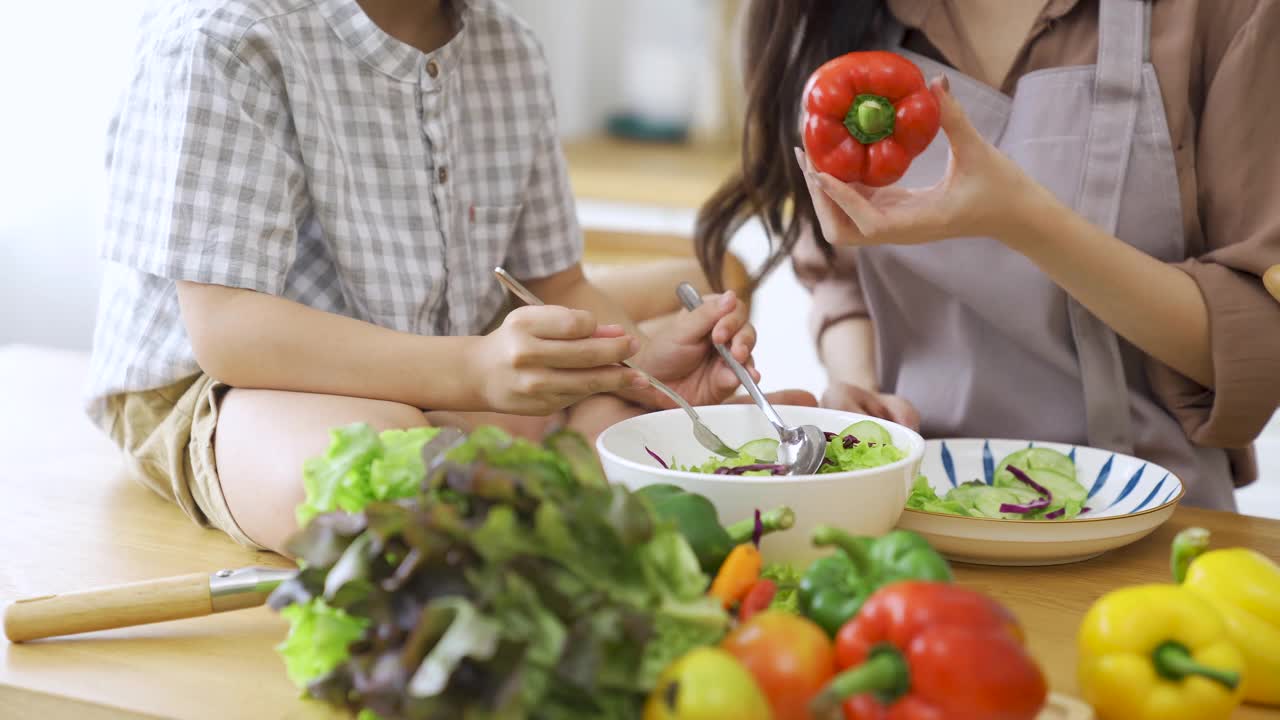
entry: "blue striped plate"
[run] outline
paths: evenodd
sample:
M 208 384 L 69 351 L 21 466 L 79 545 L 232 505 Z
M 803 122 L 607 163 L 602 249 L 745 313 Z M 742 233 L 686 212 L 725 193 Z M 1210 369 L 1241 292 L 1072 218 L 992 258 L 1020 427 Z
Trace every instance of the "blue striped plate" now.
M 1082 560 L 1142 538 L 1169 517 L 1183 494 L 1183 484 L 1173 473 L 1157 465 L 1134 457 L 1089 447 L 1003 439 L 948 439 L 927 441 L 920 471 L 940 495 L 961 483 L 976 480 L 991 483 L 996 463 L 1012 452 L 1035 445 L 1066 453 L 1076 464 L 1077 478 L 1088 492 L 1087 512 L 1070 521 L 1032 521 L 972 518 L 909 510 L 905 511 L 898 525 L 924 534 L 939 549 L 955 559 L 990 564 L 1050 564 Z

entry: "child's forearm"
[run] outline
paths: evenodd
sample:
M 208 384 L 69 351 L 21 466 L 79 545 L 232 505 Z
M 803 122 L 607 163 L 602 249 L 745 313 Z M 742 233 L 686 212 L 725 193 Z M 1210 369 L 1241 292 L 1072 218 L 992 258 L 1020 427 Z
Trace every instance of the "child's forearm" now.
M 424 337 L 390 330 L 365 322 L 317 310 L 289 300 L 248 290 L 181 282 L 177 287 L 183 318 L 202 370 L 233 387 L 260 388 L 341 395 L 400 402 L 420 408 L 448 410 L 484 410 L 484 402 L 472 379 L 467 358 L 473 353 L 474 337 Z

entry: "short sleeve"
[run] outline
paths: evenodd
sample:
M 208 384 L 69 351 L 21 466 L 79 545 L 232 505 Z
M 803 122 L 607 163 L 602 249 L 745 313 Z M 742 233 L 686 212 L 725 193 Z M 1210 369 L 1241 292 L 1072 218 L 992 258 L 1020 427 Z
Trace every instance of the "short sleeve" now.
M 566 163 L 558 136 L 555 109 L 543 56 L 538 52 L 537 104 L 542 115 L 541 129 L 536 138 L 537 148 L 515 233 L 506 258 L 506 266 L 516 277 L 532 279 L 543 278 L 565 270 L 579 263 L 583 254 L 583 242 Z
M 800 283 L 811 293 L 810 330 L 820 348 L 822 336 L 828 328 L 845 320 L 867 316 L 867 309 L 857 271 L 856 249 L 848 247 L 825 247 L 815 231 L 804 229 L 791 253 L 794 271 Z
M 1265 290 L 1260 276 L 1272 265 L 1280 262 L 1280 183 L 1280 154 L 1274 150 L 1275 117 L 1280 117 L 1280 85 L 1257 81 L 1259 69 L 1280 67 L 1280 43 L 1274 42 L 1274 31 L 1280 28 L 1280 3 L 1259 2 L 1246 20 L 1222 31 L 1230 39 L 1216 64 L 1211 57 L 1206 64 L 1207 87 L 1199 126 L 1196 165 L 1200 213 L 1209 252 L 1178 265 L 1196 281 L 1208 307 L 1214 376 L 1214 389 L 1207 388 L 1154 361 L 1151 370 L 1153 386 L 1188 435 L 1198 445 L 1232 448 L 1247 447 L 1258 435 L 1280 403 L 1280 304 Z
M 280 295 L 295 254 L 297 220 L 305 204 L 304 176 L 297 156 L 288 149 L 294 142 L 287 107 L 263 79 L 225 45 L 194 29 L 141 61 L 113 124 L 109 144 L 106 224 L 102 252 L 106 259 L 164 278 L 230 286 Z

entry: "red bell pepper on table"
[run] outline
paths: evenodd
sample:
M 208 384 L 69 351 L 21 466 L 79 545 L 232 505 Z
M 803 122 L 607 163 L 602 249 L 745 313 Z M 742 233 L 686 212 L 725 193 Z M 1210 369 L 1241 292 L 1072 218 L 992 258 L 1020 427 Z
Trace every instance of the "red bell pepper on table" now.
M 822 717 L 842 704 L 845 720 L 1034 720 L 1046 702 L 1048 689 L 1043 673 L 1024 647 L 1022 631 L 1012 613 L 985 595 L 950 584 L 918 581 L 904 581 L 882 587 L 868 599 L 856 616 L 842 627 L 836 638 L 836 665 L 843 670 L 812 701 L 813 716 Z
M 919 69 L 905 57 L 884 51 L 852 52 L 825 63 L 808 80 L 804 93 L 804 146 L 814 167 L 844 182 L 879 187 L 894 183 L 903 176 L 913 159 L 927 148 L 939 129 L 940 110 Z

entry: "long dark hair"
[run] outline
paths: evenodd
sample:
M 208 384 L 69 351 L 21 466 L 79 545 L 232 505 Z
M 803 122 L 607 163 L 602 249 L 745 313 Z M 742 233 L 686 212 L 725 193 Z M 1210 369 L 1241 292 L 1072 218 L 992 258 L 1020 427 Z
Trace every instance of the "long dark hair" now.
M 699 210 L 695 230 L 695 246 L 700 265 L 716 290 L 722 290 L 721 268 L 732 235 L 751 217 L 758 217 L 765 227 L 772 244 L 770 256 L 752 282 L 752 288 L 787 256 L 805 227 L 817 227 L 814 210 L 792 150 L 801 144 L 799 117 L 802 91 L 810 74 L 825 61 L 864 46 L 869 34 L 883 8 L 883 0 L 749 0 L 742 40 L 742 51 L 746 97 L 741 166 Z M 792 210 L 785 212 L 789 200 Z

